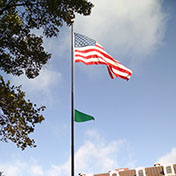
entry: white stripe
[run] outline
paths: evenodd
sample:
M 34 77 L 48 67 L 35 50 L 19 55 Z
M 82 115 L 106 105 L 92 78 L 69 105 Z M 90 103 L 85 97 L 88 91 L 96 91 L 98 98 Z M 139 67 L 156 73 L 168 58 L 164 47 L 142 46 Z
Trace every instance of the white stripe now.
M 86 57 L 86 56 L 90 56 L 95 54 L 100 57 L 98 58 L 93 58 L 85 59 L 81 57 L 78 57 L 78 55 L 75 59 L 75 61 L 78 59 L 82 60 L 87 63 L 92 62 L 96 62 L 100 61 L 106 64 L 107 63 L 108 63 L 115 66 L 116 67 L 123 68 L 121 69 L 127 70 L 127 71 L 132 73 L 132 71 L 121 64 L 119 64 L 115 62 L 114 62 L 111 60 L 105 57 L 97 52 L 93 52 L 85 53 L 85 54 L 83 53 L 75 52 L 75 54 L 79 54 Z M 104 59 L 101 59 L 102 58 Z
M 120 71 L 113 68 L 112 67 L 112 71 L 116 74 L 129 78 L 131 76 L 127 73 L 125 73 Z
M 116 76 L 113 71 L 109 70 L 111 73 L 113 78 L 116 78 Z
M 99 58 L 93 58 L 87 59 L 77 56 L 75 59 L 76 62 L 78 59 L 83 61 L 84 62 L 88 63 L 93 62 L 100 62 L 100 61 L 106 64 L 107 62 L 106 63 L 103 59 Z
M 80 53 L 76 51 L 75 50 L 75 55 L 78 54 L 82 55 L 86 57 L 86 56 L 95 55 L 96 55 L 103 58 L 105 61 L 103 61 L 102 59 L 98 59 L 105 63 L 106 60 L 106 62 L 117 67 L 121 68 L 125 70 L 127 70 L 127 71 L 132 73 L 132 71 L 123 65 L 121 64 L 117 61 L 111 56 L 108 54 L 103 50 L 99 48 L 93 46 L 93 47 L 88 46 L 86 47 L 78 48 L 74 48 L 81 51 L 85 51 L 85 49 L 97 49 L 104 53 L 105 54 L 109 55 L 114 61 L 111 60 L 106 57 L 105 57 L 100 53 L 95 51 L 91 51 L 86 53 Z M 84 60 L 85 62 L 85 59 Z
M 76 56 L 75 61 L 81 60 L 86 63 L 94 62 L 98 62 L 101 61 L 106 64 L 106 62 L 104 62 L 104 60 L 97 58 L 85 59 L 81 57 L 77 57 Z M 117 76 L 117 74 L 122 76 L 130 78 L 128 77 L 130 77 L 128 73 L 120 72 L 122 71 L 116 70 L 117 69 L 110 67 L 112 68 L 112 72 L 111 70 L 109 71 L 113 74 L 113 78 L 115 73 Z

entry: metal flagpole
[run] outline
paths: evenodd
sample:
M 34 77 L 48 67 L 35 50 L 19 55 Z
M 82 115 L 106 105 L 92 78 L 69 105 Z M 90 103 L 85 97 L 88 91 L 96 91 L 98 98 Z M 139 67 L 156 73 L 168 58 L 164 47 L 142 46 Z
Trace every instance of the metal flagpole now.
M 74 176 L 74 113 L 75 115 L 74 110 L 74 58 L 73 54 L 74 56 L 73 45 L 73 23 L 71 26 L 71 51 L 72 49 L 71 54 L 71 176 Z

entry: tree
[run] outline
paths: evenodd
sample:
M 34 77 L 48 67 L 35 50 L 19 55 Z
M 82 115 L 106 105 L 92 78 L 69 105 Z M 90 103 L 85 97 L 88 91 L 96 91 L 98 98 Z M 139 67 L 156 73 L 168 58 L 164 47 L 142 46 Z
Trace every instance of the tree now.
M 51 54 L 47 53 L 42 46 L 43 42 L 42 36 L 36 36 L 35 33 L 32 33 L 33 29 L 42 30 L 43 32 L 43 36 L 50 37 L 57 37 L 59 32 L 59 28 L 63 26 L 64 23 L 69 26 L 73 23 L 76 13 L 84 15 L 90 15 L 93 4 L 85 0 L 13 0 L 2 0 L 0 3 L 0 68 L 4 73 L 18 76 L 25 74 L 30 79 L 32 79 L 39 75 L 39 73 L 43 65 L 51 58 Z M 22 149 L 24 149 L 28 146 L 35 147 L 35 141 L 29 137 L 29 134 L 33 132 L 36 124 L 42 122 L 44 119 L 40 112 L 46 108 L 44 106 L 37 108 L 35 104 L 25 98 L 25 92 L 22 91 L 20 86 L 11 86 L 9 81 L 6 83 L 0 74 L 0 109 L 2 112 L 0 115 L 0 140 L 6 142 L 10 140 L 15 143 Z
M 3 172 L 0 171 L 0 176 L 4 176 Z

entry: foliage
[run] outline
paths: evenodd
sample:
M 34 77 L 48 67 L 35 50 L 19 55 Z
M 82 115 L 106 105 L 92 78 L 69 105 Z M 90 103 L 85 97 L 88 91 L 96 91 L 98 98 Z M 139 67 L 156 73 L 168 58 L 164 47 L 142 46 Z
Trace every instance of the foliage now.
M 39 75 L 39 73 L 43 65 L 51 58 L 51 54 L 47 53 L 44 49 L 42 36 L 37 36 L 34 32 L 34 30 L 43 30 L 43 36 L 50 37 L 58 37 L 59 29 L 65 23 L 69 26 L 73 23 L 75 16 L 75 12 L 84 15 L 89 15 L 93 6 L 94 5 L 86 0 L 16 0 L 1 0 L 0 3 L 0 70 L 4 71 L 7 74 L 12 74 L 18 76 L 25 74 L 28 78 L 32 79 Z M 0 76 L 0 109 L 3 113 L 0 116 L 0 140 L 6 142 L 10 140 L 17 144 L 18 147 L 24 149 L 28 146 L 35 146 L 34 140 L 29 138 L 28 134 L 34 131 L 35 124 L 39 123 L 44 119 L 40 112 L 45 107 L 36 108 L 36 105 L 30 102 L 25 100 L 25 94 L 21 89 L 21 87 L 15 86 L 10 86 L 10 82 L 5 83 L 2 76 Z
M 72 24 L 76 12 L 85 15 L 89 15 L 93 5 L 85 0 L 22 0 L 4 0 L 0 2 L 0 44 L 1 42 L 0 51 L 0 68 L 7 73 L 11 73 L 18 76 L 24 73 L 30 78 L 38 76 L 40 70 L 43 65 L 47 62 L 51 55 L 44 51 L 44 49 L 42 46 L 43 41 L 41 37 L 36 36 L 35 34 L 31 34 L 31 29 L 38 29 L 42 28 L 44 35 L 48 37 L 57 36 L 60 28 L 65 21 L 68 26 Z
M 4 176 L 3 172 L 0 171 L 0 176 Z
M 25 97 L 25 93 L 20 89 L 20 86 L 16 87 L 14 86 L 10 86 L 10 82 L 5 83 L 2 77 L 0 77 L 0 106 L 3 112 L 4 113 L 0 115 L 0 140 L 6 142 L 8 138 L 9 139 L 15 143 L 16 143 L 18 147 L 21 147 L 21 149 L 25 149 L 25 147 L 30 146 L 35 146 L 34 141 L 35 140 L 28 138 L 28 134 L 34 131 L 35 124 L 40 123 L 44 120 L 44 116 L 40 115 L 40 111 L 42 111 L 46 108 L 43 106 L 39 108 L 35 108 L 36 106 L 37 105 L 31 103 L 29 99 L 27 102 L 24 98 Z

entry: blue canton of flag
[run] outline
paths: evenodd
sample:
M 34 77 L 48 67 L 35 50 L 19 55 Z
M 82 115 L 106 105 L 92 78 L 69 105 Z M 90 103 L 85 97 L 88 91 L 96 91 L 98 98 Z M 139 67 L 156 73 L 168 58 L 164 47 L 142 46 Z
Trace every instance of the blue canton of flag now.
M 73 33 L 75 34 L 74 37 L 75 35 L 74 45 L 75 47 L 79 47 L 92 46 L 96 46 L 96 41 L 85 36 L 77 33 Z

